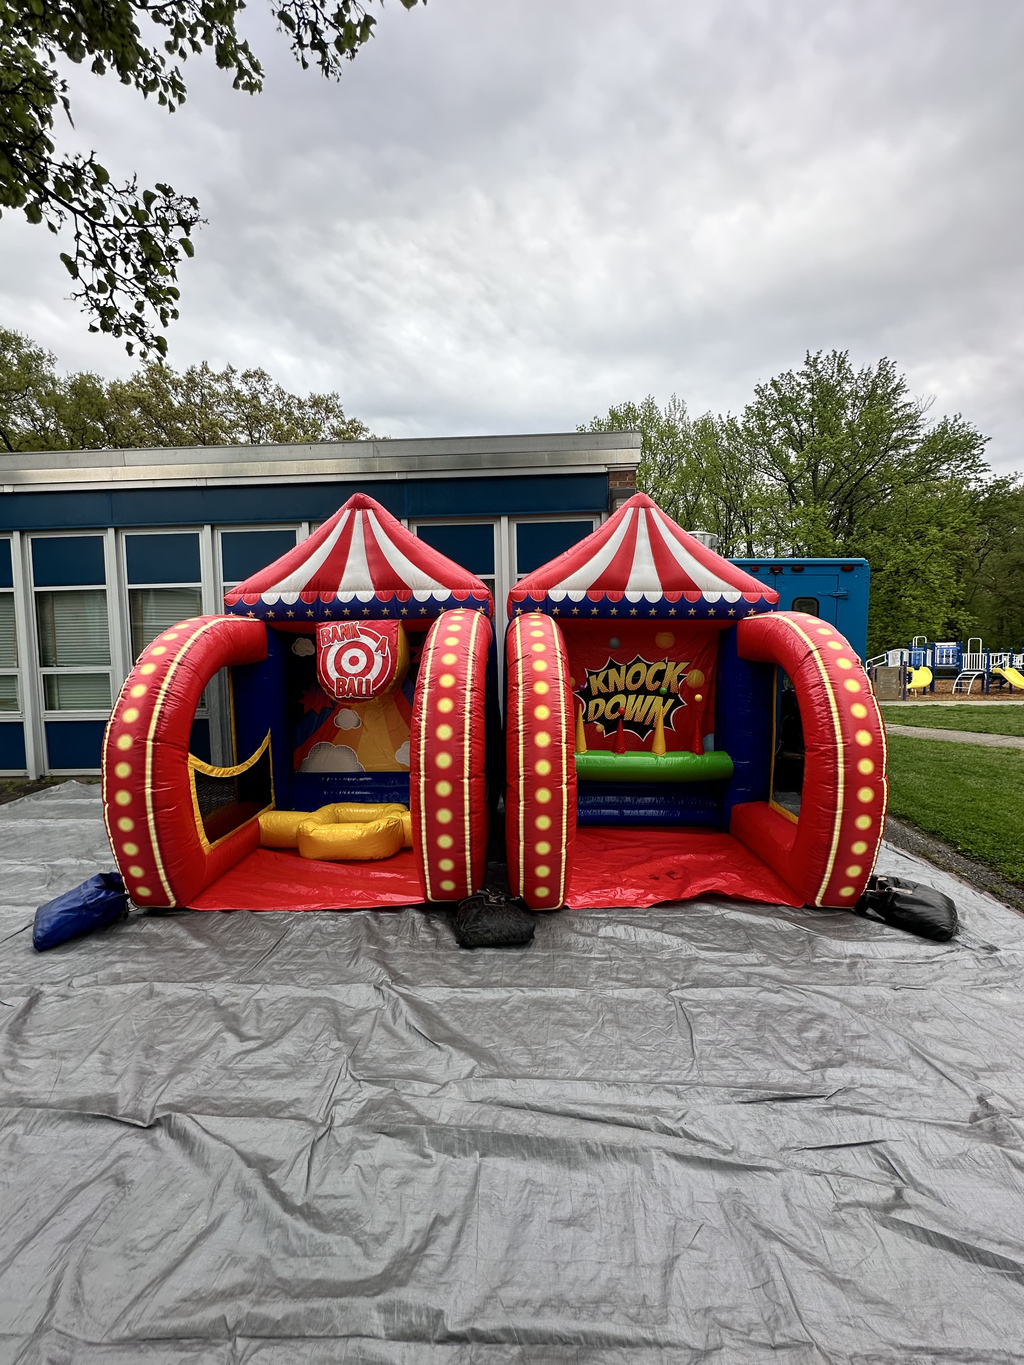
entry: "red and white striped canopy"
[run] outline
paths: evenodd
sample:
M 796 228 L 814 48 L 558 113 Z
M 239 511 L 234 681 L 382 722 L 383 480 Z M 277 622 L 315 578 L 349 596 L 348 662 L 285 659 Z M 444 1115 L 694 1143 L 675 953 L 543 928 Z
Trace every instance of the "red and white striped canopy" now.
M 550 610 L 554 614 L 620 615 L 621 605 L 647 607 L 642 615 L 678 614 L 677 604 L 684 602 L 702 608 L 697 614 L 715 616 L 719 603 L 725 604 L 729 615 L 769 609 L 778 602 L 778 593 L 703 545 L 680 527 L 646 495 L 638 492 L 587 538 L 516 583 L 509 596 L 509 616 L 525 610 Z
M 490 615 L 493 601 L 484 583 L 407 530 L 374 499 L 362 493 L 353 495 L 337 513 L 293 549 L 225 594 L 225 605 L 228 613 L 274 619 L 332 619 L 352 613 L 352 604 L 410 618 L 433 617 L 452 606 L 478 606 Z

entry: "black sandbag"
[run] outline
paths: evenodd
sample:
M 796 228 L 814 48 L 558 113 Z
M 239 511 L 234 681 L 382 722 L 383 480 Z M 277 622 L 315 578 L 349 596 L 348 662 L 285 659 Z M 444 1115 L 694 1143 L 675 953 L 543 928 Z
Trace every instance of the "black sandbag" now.
M 535 930 L 535 916 L 517 900 L 503 893 L 485 888 L 459 902 L 454 923 L 455 938 L 461 948 L 524 946 L 533 939 Z
M 856 913 L 881 920 L 894 927 L 937 941 L 949 941 L 958 929 L 958 917 L 955 902 L 948 896 L 932 888 L 894 877 L 871 876 L 866 890 L 856 905 Z
M 116 873 L 102 873 L 94 876 L 73 889 L 53 899 L 37 909 L 33 927 L 33 946 L 38 951 L 44 951 L 57 946 L 73 938 L 90 933 L 126 916 L 128 912 L 128 899 L 122 878 Z

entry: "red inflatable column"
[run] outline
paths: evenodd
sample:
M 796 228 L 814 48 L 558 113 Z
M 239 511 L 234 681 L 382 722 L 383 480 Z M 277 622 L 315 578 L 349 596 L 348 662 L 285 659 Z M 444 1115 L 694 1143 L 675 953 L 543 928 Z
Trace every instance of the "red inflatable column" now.
M 491 624 L 481 612 L 467 609 L 445 611 L 430 629 L 423 650 L 417 682 L 410 731 L 410 802 L 414 847 L 427 901 L 457 901 L 473 893 L 484 883 L 488 830 L 486 778 L 486 694 L 488 653 L 492 636 Z
M 564 639 L 556 621 L 540 612 L 517 616 L 509 627 L 506 652 L 507 679 L 506 742 L 507 763 L 506 838 L 510 887 L 534 910 L 557 909 L 564 901 L 572 868 L 576 823 L 576 784 L 573 704 Z
M 885 729 L 870 684 L 852 647 L 835 627 L 804 613 L 781 612 L 746 619 L 737 626 L 739 654 L 744 658 L 781 665 L 793 683 L 799 706 L 805 746 L 804 775 L 800 814 L 796 827 L 762 801 L 735 807 L 730 831 L 755 851 L 813 905 L 849 908 L 860 898 L 873 868 L 883 833 L 887 800 Z
M 267 656 L 266 626 L 260 621 L 224 616 L 187 619 L 156 638 L 144 652 L 123 685 L 105 731 L 102 758 L 102 791 L 105 822 L 114 857 L 132 899 L 139 905 L 166 908 L 183 905 L 260 843 L 255 818 L 211 846 L 205 839 L 195 814 L 189 763 L 190 732 L 203 689 L 222 666 L 258 662 Z

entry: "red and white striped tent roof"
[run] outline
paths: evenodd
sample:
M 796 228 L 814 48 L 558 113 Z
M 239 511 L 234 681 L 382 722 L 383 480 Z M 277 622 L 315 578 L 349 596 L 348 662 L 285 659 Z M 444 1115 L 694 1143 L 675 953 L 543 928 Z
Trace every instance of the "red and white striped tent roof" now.
M 361 493 L 354 495 L 304 542 L 224 594 L 228 613 L 287 621 L 331 619 L 354 614 L 354 608 L 370 608 L 369 613 L 413 619 L 434 617 L 450 607 L 472 605 L 491 615 L 492 597 L 483 582 L 407 530 L 373 498 Z
M 531 609 L 562 615 L 629 615 L 645 616 L 680 615 L 680 604 L 686 604 L 687 616 L 736 616 L 771 610 L 778 602 L 778 592 L 727 561 L 678 526 L 648 495 L 637 493 L 587 538 L 519 581 L 508 595 L 509 616 Z

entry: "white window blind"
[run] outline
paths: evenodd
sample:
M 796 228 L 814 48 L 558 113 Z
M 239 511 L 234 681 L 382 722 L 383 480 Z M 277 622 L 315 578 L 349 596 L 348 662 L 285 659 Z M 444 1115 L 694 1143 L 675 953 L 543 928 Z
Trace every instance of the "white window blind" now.
M 39 639 L 40 663 L 45 667 L 109 665 L 110 661 L 106 598 L 106 591 L 94 589 L 81 591 L 37 592 L 37 615 Z M 107 690 L 109 705 L 109 682 Z
M 45 703 L 47 711 L 64 710 L 108 710 L 111 704 L 110 681 L 108 674 L 68 673 L 44 675 Z
M 185 619 L 199 615 L 201 611 L 201 593 L 199 588 L 147 588 L 129 590 L 129 600 L 133 657 L 137 659 L 143 651 L 157 636 Z
M 0 668 L 16 668 L 18 664 L 15 625 L 15 614 L 13 592 L 2 592 L 0 596 Z
M 16 675 L 0 675 L 0 711 L 15 711 L 19 710 L 18 699 L 18 680 Z

